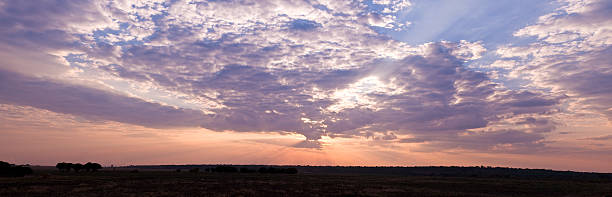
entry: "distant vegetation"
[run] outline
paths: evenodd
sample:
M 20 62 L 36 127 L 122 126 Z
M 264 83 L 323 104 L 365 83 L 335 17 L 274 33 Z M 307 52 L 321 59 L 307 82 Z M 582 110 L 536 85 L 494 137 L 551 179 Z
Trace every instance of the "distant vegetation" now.
M 32 169 L 28 166 L 24 165 L 18 165 L 7 163 L 9 162 L 0 161 L 0 177 L 23 177 L 26 175 L 32 174 L 33 173 Z
M 140 170 L 154 169 L 173 170 L 177 172 L 182 172 L 182 170 L 192 173 L 246 173 L 269 174 L 296 174 L 300 173 L 307 174 L 368 174 L 389 175 L 412 176 L 462 177 L 499 178 L 558 179 L 612 179 L 612 174 L 608 173 L 594 173 L 584 172 L 558 171 L 546 169 L 530 169 L 499 167 L 483 166 L 423 166 L 419 167 L 385 166 L 370 167 L 366 166 L 278 166 L 253 165 L 156 165 L 152 166 L 126 166 L 121 168 L 133 170 L 134 173 Z M 61 171 L 96 171 L 102 168 L 100 164 L 89 162 L 83 165 L 79 164 L 67 163 L 57 163 L 56 167 Z
M 297 174 L 298 172 L 299 171 L 295 168 L 279 168 L 271 167 L 265 168 L 267 167 L 262 167 L 257 171 L 260 173 L 280 174 Z
M 71 169 L 75 171 L 76 172 L 80 172 L 78 171 L 84 170 L 87 172 L 94 172 L 100 170 L 98 169 L 102 169 L 102 167 L 100 164 L 96 163 L 89 162 L 83 165 L 84 164 L 76 163 L 77 164 L 61 162 L 56 164 L 56 168 L 64 172 L 69 172 Z
M 226 165 L 220 165 L 218 166 L 206 168 L 204 170 L 205 172 L 216 173 L 251 173 L 274 174 L 296 174 L 298 173 L 298 169 L 294 168 L 290 168 L 268 167 L 260 167 L 257 171 L 256 168 L 240 167 L 240 168 L 232 166 Z M 192 168 L 188 171 L 194 173 L 198 173 L 200 168 Z M 180 172 L 180 168 L 175 171 Z
M 456 177 L 504 178 L 524 178 L 531 179 L 535 178 L 554 179 L 612 179 L 612 173 L 596 173 L 584 172 L 558 171 L 546 169 L 531 169 L 500 167 L 482 166 L 423 166 L 419 167 L 389 166 L 367 167 L 369 166 L 275 166 L 253 165 L 159 165 L 149 166 L 143 165 L 141 166 L 127 166 L 124 168 L 139 169 L 143 170 L 150 169 L 166 170 L 185 169 L 191 169 L 198 168 L 206 172 L 217 173 L 248 173 L 271 174 L 294 174 L 298 173 L 307 174 L 358 174 L 416 176 Z
M 227 166 L 223 165 L 221 166 L 217 166 L 214 168 L 209 168 L 205 170 L 208 172 L 216 172 L 229 173 L 233 173 L 238 172 L 238 170 L 237 168 L 232 166 Z
M 475 167 L 353 167 L 331 166 L 275 166 L 253 165 L 177 165 L 155 166 L 132 166 L 120 167 L 116 170 L 96 173 L 82 173 L 87 170 L 84 164 L 80 173 L 60 172 L 53 168 L 42 166 L 32 166 L 36 173 L 25 178 L 0 178 L 0 197 L 9 196 L 225 196 L 422 196 L 499 196 L 503 197 L 536 196 L 546 197 L 553 196 L 612 196 L 612 175 L 603 173 L 586 173 L 561 171 L 487 167 L 483 166 Z
M 56 166 L 59 171 L 52 167 L 40 166 L 30 166 L 37 172 L 25 178 L 0 178 L 0 197 L 7 196 L 141 196 L 145 190 L 149 196 L 332 196 L 543 196 L 612 196 L 612 173 L 595 173 L 495 167 L 482 166 L 464 167 L 455 166 L 403 167 L 325 166 L 278 166 L 256 165 L 172 165 L 130 166 L 120 167 L 116 170 L 93 173 L 83 173 L 102 169 L 101 165 L 90 162 L 84 164 L 60 162 Z M 0 161 L 1 177 L 19 177 L 33 173 L 29 166 L 20 166 Z

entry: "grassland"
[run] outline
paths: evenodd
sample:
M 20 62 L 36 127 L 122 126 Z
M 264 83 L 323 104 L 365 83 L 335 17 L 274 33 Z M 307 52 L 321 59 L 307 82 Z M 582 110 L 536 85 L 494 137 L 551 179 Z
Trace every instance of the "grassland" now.
M 4 197 L 19 196 L 547 196 L 612 196 L 612 179 L 562 179 L 538 178 L 468 177 L 422 176 L 359 174 L 302 173 L 296 174 L 225 173 L 205 173 L 176 172 L 172 170 L 153 170 L 141 169 L 136 173 L 128 169 L 113 171 L 105 170 L 98 172 L 60 172 L 50 169 L 36 169 L 34 175 L 18 178 L 0 178 L 0 196 Z

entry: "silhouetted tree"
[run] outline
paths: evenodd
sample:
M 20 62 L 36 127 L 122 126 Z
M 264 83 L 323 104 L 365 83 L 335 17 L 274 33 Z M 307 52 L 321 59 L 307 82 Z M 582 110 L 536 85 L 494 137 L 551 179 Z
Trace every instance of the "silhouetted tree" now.
M 22 177 L 26 175 L 32 174 L 33 172 L 33 171 L 30 167 L 26 166 L 14 166 L 13 169 L 15 173 L 15 176 Z
M 90 168 L 94 171 L 96 171 L 103 168 L 102 167 L 101 165 L 97 163 L 93 163 L 92 166 L 92 168 Z
M 77 163 L 76 164 L 72 164 L 71 167 L 75 172 L 79 172 L 80 170 L 84 168 L 83 164 Z
M 189 172 L 193 173 L 197 173 L 201 170 L 198 168 L 192 168 L 194 169 L 190 169 Z
M 0 162 L 0 168 L 10 168 L 11 166 L 11 164 L 7 162 L 1 161 Z
M 100 164 L 96 163 L 89 162 L 87 163 L 82 167 L 85 169 L 85 170 L 89 172 L 89 171 L 93 171 L 94 172 L 100 169 L 102 169 L 102 166 Z
M 67 172 L 70 171 L 71 167 L 72 167 L 72 163 L 68 163 L 62 162 L 61 163 L 57 163 L 56 166 L 57 169 L 58 167 L 58 170 Z
M 22 165 L 16 165 L 8 163 L 9 162 L 0 161 L 0 177 L 22 177 L 33 173 L 32 169 L 30 167 Z

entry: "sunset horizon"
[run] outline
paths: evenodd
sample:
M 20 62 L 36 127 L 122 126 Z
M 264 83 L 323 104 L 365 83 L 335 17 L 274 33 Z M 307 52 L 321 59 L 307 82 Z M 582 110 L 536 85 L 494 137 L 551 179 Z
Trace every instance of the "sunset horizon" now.
M 16 165 L 53 166 L 61 162 L 79 163 L 96 162 L 105 167 L 139 165 L 195 165 L 380 166 L 484 166 L 584 172 L 612 173 L 612 0 L 466 0 L 462 1 L 430 0 L 153 0 L 131 1 L 120 0 L 80 1 L 76 0 L 18 1 L 0 0 L 0 160 Z

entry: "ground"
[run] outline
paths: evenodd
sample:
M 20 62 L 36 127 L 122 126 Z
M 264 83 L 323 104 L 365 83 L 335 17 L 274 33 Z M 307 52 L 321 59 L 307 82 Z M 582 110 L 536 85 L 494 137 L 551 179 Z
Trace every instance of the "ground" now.
M 287 174 L 231 173 L 208 173 L 204 172 L 192 173 L 184 171 L 178 172 L 171 170 L 140 170 L 136 173 L 129 170 L 106 170 L 99 172 L 61 172 L 50 170 L 36 170 L 34 175 L 20 178 L 0 178 L 0 196 L 4 197 L 17 196 L 599 196 L 612 196 L 612 180 L 608 179 L 574 180 L 512 178 L 456 177 L 430 176 L 381 175 L 351 174 L 327 174 L 309 173 Z

